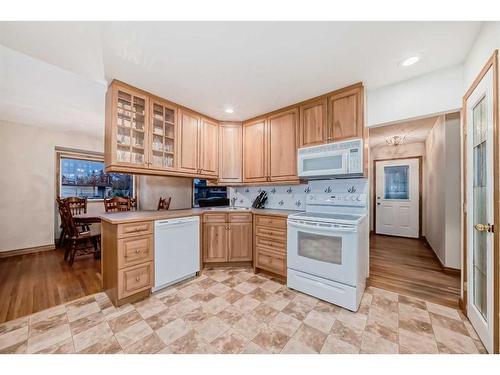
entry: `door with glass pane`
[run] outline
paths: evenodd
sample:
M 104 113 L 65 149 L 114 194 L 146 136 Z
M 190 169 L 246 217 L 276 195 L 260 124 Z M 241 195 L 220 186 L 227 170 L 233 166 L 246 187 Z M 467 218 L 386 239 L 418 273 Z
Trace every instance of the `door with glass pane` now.
M 411 158 L 409 159 L 404 159 L 381 161 L 375 161 L 376 166 L 375 209 L 375 230 L 377 234 L 391 235 L 404 237 L 419 238 L 419 233 L 420 211 L 419 207 L 420 203 L 420 158 Z
M 114 118 L 116 122 L 113 147 L 115 151 L 115 159 L 117 164 L 145 167 L 148 167 L 147 142 L 148 142 L 147 135 L 148 100 L 146 96 L 134 92 L 117 86 L 114 92 L 113 98 L 116 102 L 116 112 L 113 112 Z
M 467 214 L 466 218 L 467 258 L 467 315 L 489 353 L 493 348 L 493 238 L 494 208 L 493 169 L 494 154 L 493 149 L 493 83 L 492 68 L 486 74 L 466 101 L 466 183 L 466 190 Z

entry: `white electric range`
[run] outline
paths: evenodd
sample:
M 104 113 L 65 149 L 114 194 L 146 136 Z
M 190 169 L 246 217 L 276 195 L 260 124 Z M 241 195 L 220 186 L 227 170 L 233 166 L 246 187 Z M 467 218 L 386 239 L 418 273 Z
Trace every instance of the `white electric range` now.
M 288 221 L 287 262 L 288 266 L 287 279 L 287 286 L 291 288 L 343 307 L 353 311 L 357 311 L 366 285 L 366 279 L 368 275 L 368 263 L 369 249 L 367 210 L 367 193 L 328 193 L 308 194 L 306 200 L 306 211 L 289 216 Z

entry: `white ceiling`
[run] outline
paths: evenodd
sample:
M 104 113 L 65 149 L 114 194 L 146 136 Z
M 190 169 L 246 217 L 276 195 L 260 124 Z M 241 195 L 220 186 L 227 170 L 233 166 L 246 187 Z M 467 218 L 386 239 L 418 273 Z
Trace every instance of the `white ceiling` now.
M 402 122 L 395 124 L 386 126 L 371 128 L 369 130 L 369 140 L 370 148 L 375 148 L 383 146 L 387 146 L 386 139 L 393 136 L 399 136 L 401 137 L 406 136 L 406 144 L 422 142 L 425 142 L 429 133 L 435 124 L 439 116 L 434 116 L 425 118 Z
M 104 82 L 116 78 L 221 120 L 242 120 L 360 81 L 369 89 L 405 80 L 463 62 L 481 26 L 480 22 L 100 22 L 0 22 L 0 43 L 9 49 L 2 48 L 2 59 L 9 54 L 10 65 L 8 82 L 2 80 L 1 95 L 8 98 L 0 101 L 2 118 L 6 112 L 11 117 L 22 116 L 19 120 L 54 124 L 52 116 L 59 115 L 58 124 L 70 119 L 83 126 L 70 109 L 61 105 L 60 99 L 73 98 L 79 111 L 92 102 L 91 111 L 97 110 L 94 100 L 103 101 L 102 87 Z M 401 60 L 413 54 L 422 55 L 422 61 L 406 69 L 397 66 Z M 43 92 L 44 107 L 39 109 L 38 93 Z M 236 111 L 232 114 L 225 114 L 224 109 L 230 105 Z M 38 79 L 25 79 L 26 70 Z M 81 90 L 82 80 L 88 80 L 86 90 Z M 20 52 L 33 58 L 29 59 L 8 49 Z M 19 81 L 23 88 L 22 93 L 17 89 Z M 72 126 L 71 121 L 63 126 Z

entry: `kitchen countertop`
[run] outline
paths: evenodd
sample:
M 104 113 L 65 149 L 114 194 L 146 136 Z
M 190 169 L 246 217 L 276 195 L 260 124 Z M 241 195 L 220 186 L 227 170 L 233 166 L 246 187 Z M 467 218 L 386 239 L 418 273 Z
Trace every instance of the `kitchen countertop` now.
M 215 209 L 208 207 L 206 208 L 199 208 L 159 211 L 131 211 L 107 213 L 103 213 L 98 215 L 101 220 L 114 224 L 129 223 L 133 222 L 148 221 L 161 220 L 193 216 L 199 216 L 205 213 L 235 212 L 242 213 L 246 212 L 256 214 L 287 217 L 292 214 L 298 213 L 304 211 L 298 210 L 263 209 L 236 210 L 219 208 Z

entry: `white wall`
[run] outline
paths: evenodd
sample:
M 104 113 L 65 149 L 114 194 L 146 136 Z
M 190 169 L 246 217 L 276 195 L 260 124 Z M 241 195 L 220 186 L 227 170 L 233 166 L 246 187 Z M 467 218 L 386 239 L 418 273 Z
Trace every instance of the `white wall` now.
M 444 176 L 445 192 L 445 221 L 446 225 L 445 240 L 445 264 L 447 267 L 461 269 L 461 242 L 462 237 L 461 196 L 461 175 L 460 148 L 461 136 L 460 117 L 459 113 L 445 115 L 445 140 L 446 144 L 445 155 L 445 160 L 446 170 Z
M 424 187 L 425 193 L 424 202 L 426 210 L 425 218 L 426 224 L 426 238 L 429 243 L 436 254 L 440 259 L 442 264 L 445 264 L 445 189 L 444 182 L 446 178 L 445 139 L 445 121 L 444 116 L 439 116 L 434 126 L 431 130 L 425 142 L 426 150 L 424 161 L 426 167 L 426 171 L 424 181 Z
M 458 112 L 439 117 L 427 138 L 425 144 L 426 148 L 425 161 L 426 168 L 424 174 L 424 197 L 426 230 L 425 237 L 445 267 L 461 269 L 461 179 L 460 146 L 460 116 Z
M 463 94 L 465 93 L 481 70 L 493 53 L 495 49 L 500 49 L 500 22 L 485 22 L 482 27 L 477 38 L 464 62 L 463 77 Z
M 2 177 L 2 194 L 0 194 L 0 251 L 5 251 L 54 244 L 55 190 L 55 146 L 81 149 L 98 152 L 103 150 L 103 139 L 86 135 L 82 133 L 53 131 L 47 128 L 40 128 L 1 122 L 0 127 L 0 173 Z
M 425 117 L 436 114 L 453 111 L 461 108 L 461 101 L 463 94 L 463 69 L 462 64 L 399 83 L 367 91 L 366 98 L 366 107 L 367 115 L 366 126 L 370 127 L 381 124 L 396 122 L 412 118 Z

